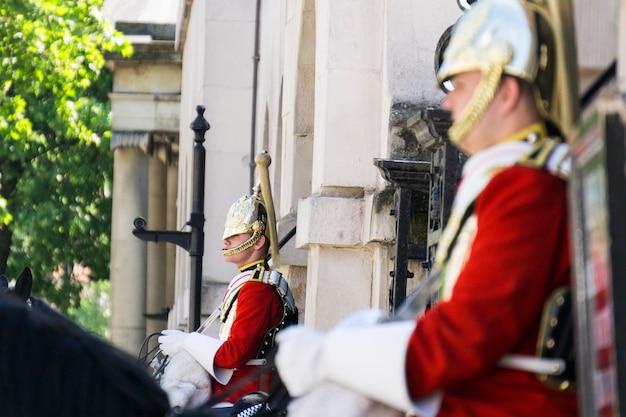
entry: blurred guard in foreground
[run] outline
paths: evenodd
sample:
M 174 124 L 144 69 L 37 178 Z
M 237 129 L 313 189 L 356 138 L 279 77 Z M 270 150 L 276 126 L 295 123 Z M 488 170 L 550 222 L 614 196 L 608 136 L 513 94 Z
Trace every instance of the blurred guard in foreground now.
M 558 132 L 566 132 L 577 118 L 575 62 L 571 8 L 568 1 L 481 0 L 457 22 L 437 77 L 440 82 L 451 81 L 454 87 L 442 104 L 452 114 L 453 124 L 448 134 L 452 142 L 469 155 L 450 218 L 437 251 L 436 267 L 441 281 L 438 291 L 440 302 L 417 320 L 335 328 L 326 335 L 299 327 L 279 335 L 278 370 L 292 396 L 308 394 L 321 381 L 330 381 L 397 409 L 427 416 L 576 416 L 577 404 L 572 382 L 571 349 L 562 346 L 561 317 L 567 325 L 568 313 L 562 314 L 570 282 L 570 264 L 565 177 L 568 171 L 567 147 Z

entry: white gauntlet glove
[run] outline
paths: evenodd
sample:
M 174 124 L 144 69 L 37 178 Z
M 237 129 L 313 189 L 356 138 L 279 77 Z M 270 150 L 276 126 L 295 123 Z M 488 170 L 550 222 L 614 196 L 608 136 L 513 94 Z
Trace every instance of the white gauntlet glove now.
M 429 399 L 415 403 L 409 397 L 405 374 L 406 355 L 409 339 L 415 326 L 415 321 L 393 322 L 374 324 L 381 315 L 375 312 L 359 312 L 355 315 L 343 320 L 339 326 L 326 334 L 301 327 L 296 327 L 284 330 L 277 337 L 279 349 L 276 358 L 277 369 L 290 394 L 296 397 L 307 393 L 322 381 L 331 381 L 396 409 L 404 411 L 414 411 L 418 415 L 431 416 L 436 414 L 439 404 L 439 398 Z
M 187 333 L 176 330 L 165 330 L 158 339 L 160 347 L 164 354 L 171 356 L 184 349 L 187 352 L 212 376 L 222 385 L 227 384 L 233 374 L 233 370 L 221 368 L 214 365 L 214 357 L 222 342 L 220 340 L 195 332 Z
M 326 335 L 316 330 L 300 326 L 292 326 L 278 333 L 276 338 L 279 348 L 275 360 L 279 374 L 292 396 L 296 397 L 301 396 L 313 389 L 324 377 L 320 361 L 322 350 Z M 343 329 L 357 328 L 375 324 L 385 316 L 384 311 L 370 309 L 355 312 L 340 320 L 333 330 L 333 332 Z
M 189 334 L 178 330 L 164 330 L 158 338 L 158 343 L 159 341 L 161 351 L 168 356 L 172 356 L 179 351 L 184 341 Z
M 296 397 L 305 394 L 321 381 L 321 376 L 319 362 L 323 342 L 325 337 L 321 332 L 301 326 L 293 326 L 279 332 L 277 336 L 277 340 L 279 348 L 275 360 L 276 365 L 280 376 L 291 395 Z

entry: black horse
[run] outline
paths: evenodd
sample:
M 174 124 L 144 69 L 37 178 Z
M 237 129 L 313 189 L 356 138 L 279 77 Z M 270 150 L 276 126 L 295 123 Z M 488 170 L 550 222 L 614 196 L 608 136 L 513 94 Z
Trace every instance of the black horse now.
M 58 417 L 77 417 L 82 416 L 105 417 L 165 417 L 169 408 L 167 396 L 137 361 L 95 336 L 85 331 L 47 306 L 44 302 L 29 296 L 32 285 L 32 275 L 28 269 L 21 274 L 13 288 L 9 288 L 6 277 L 0 279 L 0 417 L 33 417 L 37 416 Z M 32 309 L 27 305 L 29 299 Z
M 131 416 L 135 417 L 225 417 L 242 415 L 275 416 L 280 414 L 268 412 L 270 402 L 266 395 L 253 394 L 245 397 L 232 407 L 217 409 L 210 407 L 214 402 L 195 410 L 170 410 L 166 395 L 137 361 L 83 330 L 74 323 L 31 294 L 33 278 L 30 268 L 24 268 L 11 288 L 8 277 L 0 274 L 0 367 L 0 413 L 0 417 L 31 417 L 43 415 L 53 417 L 68 417 L 88 415 L 95 417 Z M 41 383 L 33 384 L 32 379 L 35 375 Z

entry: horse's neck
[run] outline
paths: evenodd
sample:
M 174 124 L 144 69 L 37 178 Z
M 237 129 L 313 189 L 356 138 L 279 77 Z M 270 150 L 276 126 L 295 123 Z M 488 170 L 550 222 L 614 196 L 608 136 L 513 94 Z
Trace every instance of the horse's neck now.
M 65 321 L 74 324 L 76 324 L 67 317 L 48 305 L 45 301 L 36 297 L 32 296 L 30 297 L 31 305 L 32 309 L 46 315 L 55 317 L 60 318 Z
M 52 308 L 44 301 L 43 300 L 33 296 L 31 296 L 30 299 L 32 307 L 33 308 L 42 312 L 46 313 L 50 313 L 59 314 L 57 311 Z

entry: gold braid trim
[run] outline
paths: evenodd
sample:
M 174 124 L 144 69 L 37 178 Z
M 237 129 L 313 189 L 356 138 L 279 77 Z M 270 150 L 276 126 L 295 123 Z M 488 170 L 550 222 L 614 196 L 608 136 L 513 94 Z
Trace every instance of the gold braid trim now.
M 520 165 L 530 166 L 540 168 L 544 167 L 546 165 L 547 161 L 554 150 L 560 143 L 559 141 L 552 138 L 546 138 L 535 144 L 529 153 L 522 158 L 519 162 Z
M 461 142 L 477 124 L 484 114 L 488 106 L 495 96 L 504 70 L 505 63 L 492 65 L 488 70 L 484 72 L 480 82 L 475 91 L 470 101 L 464 110 L 459 120 L 452 125 L 448 131 L 448 135 L 451 142 L 457 144 Z
M 246 241 L 240 245 L 234 248 L 228 249 L 222 249 L 222 256 L 230 256 L 238 254 L 243 252 L 252 247 L 263 235 L 265 230 L 265 226 L 263 222 L 256 220 L 252 226 L 253 232 L 252 236 Z
M 240 272 L 244 272 L 244 271 L 252 269 L 253 266 L 256 266 L 258 268 L 259 264 L 261 267 L 265 263 L 265 259 L 263 258 L 264 259 L 259 259 L 251 262 L 247 264 L 243 265 L 239 267 L 238 268 Z

